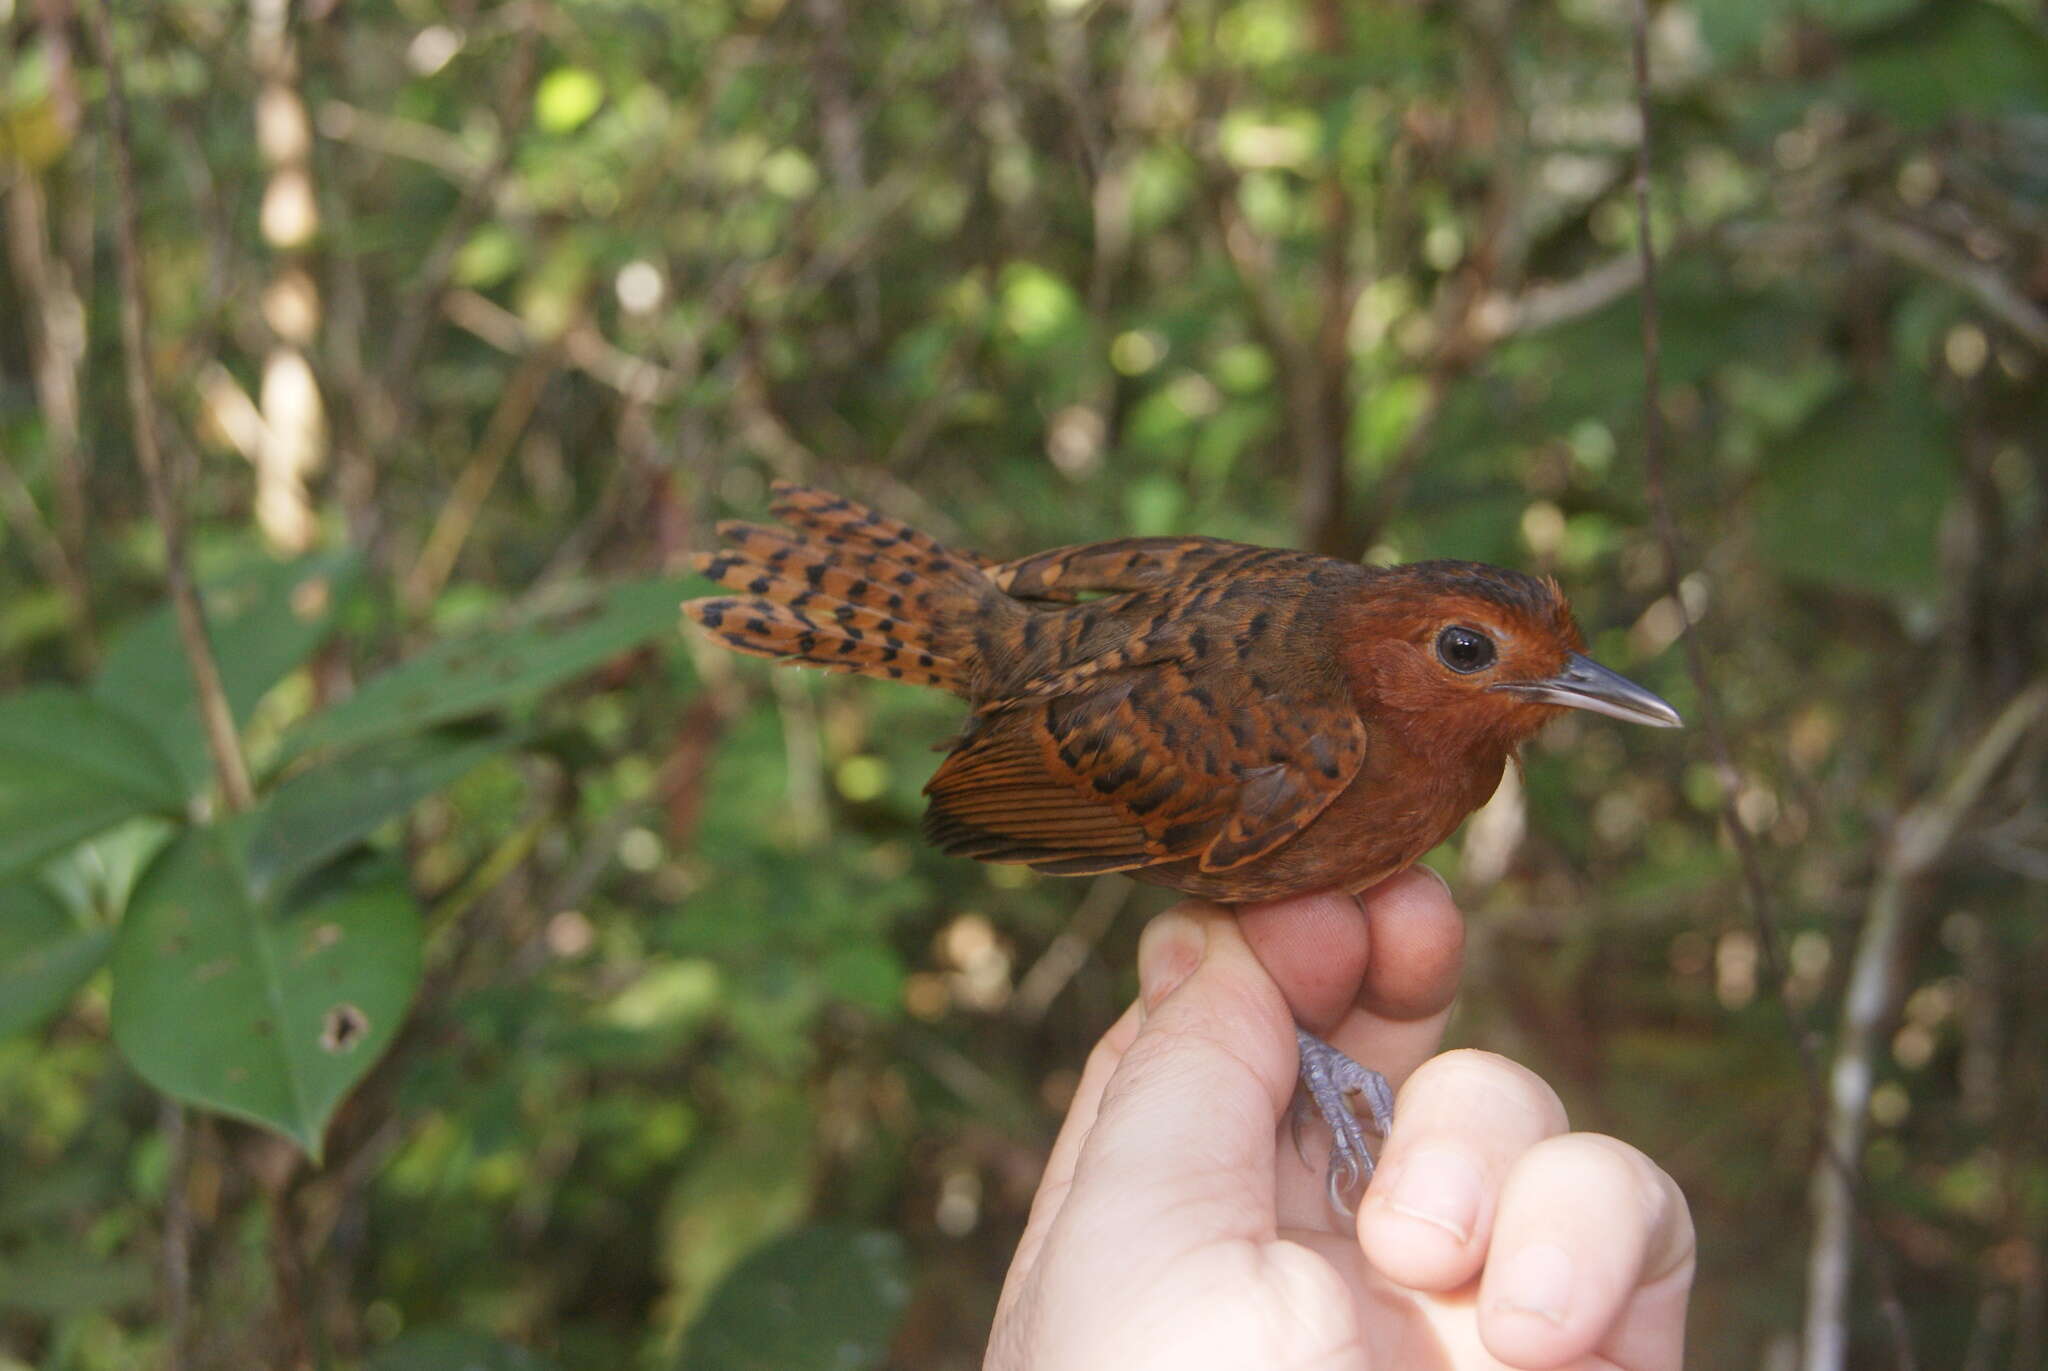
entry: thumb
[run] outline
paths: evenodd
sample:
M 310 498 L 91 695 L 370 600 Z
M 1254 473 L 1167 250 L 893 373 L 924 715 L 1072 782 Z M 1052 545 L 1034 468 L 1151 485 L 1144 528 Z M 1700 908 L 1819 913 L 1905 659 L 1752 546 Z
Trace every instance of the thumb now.
M 1096 1121 L 1077 1163 L 1068 1209 L 1083 1212 L 1105 1204 L 1128 1234 L 1182 1235 L 1192 1218 L 1214 1237 L 1269 1236 L 1274 1231 L 1277 1123 L 1291 1096 L 1299 1061 L 1285 997 L 1246 943 L 1233 916 L 1218 906 L 1191 901 L 1165 912 L 1146 928 L 1138 953 L 1144 1022 L 1106 1085 Z

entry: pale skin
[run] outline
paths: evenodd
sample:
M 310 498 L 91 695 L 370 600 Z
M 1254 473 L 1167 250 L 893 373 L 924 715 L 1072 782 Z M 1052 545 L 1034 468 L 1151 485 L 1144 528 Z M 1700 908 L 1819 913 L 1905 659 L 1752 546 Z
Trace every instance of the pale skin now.
M 1354 899 L 1325 894 L 1226 911 L 1197 901 L 1180 904 L 1149 925 L 1140 946 L 1140 998 L 1095 1048 L 1055 1145 L 999 1304 L 985 1371 L 1241 1371 L 1551 1371 L 1666 1371 L 1679 1367 L 1694 1260 L 1693 1226 L 1678 1186 L 1641 1151 L 1608 1136 L 1571 1132 L 1558 1096 L 1530 1070 L 1485 1051 L 1438 1052 L 1461 966 L 1462 923 L 1446 889 L 1431 873 L 1414 869 Z M 1317 1124 L 1305 1128 L 1309 1159 L 1298 1157 L 1285 1120 L 1298 1069 L 1294 1021 L 1385 1073 L 1399 1088 L 1393 1133 L 1351 1228 L 1330 1211 Z

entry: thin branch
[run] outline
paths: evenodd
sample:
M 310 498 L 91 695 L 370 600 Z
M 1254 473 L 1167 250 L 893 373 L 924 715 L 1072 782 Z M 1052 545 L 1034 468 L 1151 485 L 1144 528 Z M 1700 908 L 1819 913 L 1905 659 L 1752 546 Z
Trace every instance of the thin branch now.
M 194 1221 L 190 1200 L 192 1130 L 185 1106 L 166 1096 L 159 1101 L 160 1128 L 165 1138 L 169 1161 L 163 1217 L 162 1258 L 168 1366 L 175 1371 L 189 1362 L 191 1263 Z
M 844 0 L 808 0 L 807 11 L 817 36 L 813 52 L 813 76 L 816 86 L 822 141 L 836 191 L 845 202 L 858 205 L 867 192 L 863 127 L 849 88 L 848 19 Z M 880 335 L 881 297 L 879 277 L 871 257 L 853 272 L 857 311 L 857 333 L 861 342 L 871 346 Z
M 1644 460 L 1646 493 L 1662 557 L 1666 590 L 1680 617 L 1682 654 L 1697 697 L 1697 710 L 1720 785 L 1723 826 L 1734 846 L 1756 933 L 1761 974 L 1786 1021 L 1815 1118 L 1826 1118 L 1828 1098 L 1805 1018 L 1783 993 L 1785 973 L 1776 911 L 1755 839 L 1737 805 L 1744 786 L 1700 643 L 1682 588 L 1684 557 L 1669 494 L 1661 397 L 1661 334 L 1656 253 L 1651 209 L 1653 122 L 1650 88 L 1648 0 L 1634 0 L 1631 45 L 1633 85 L 1639 123 L 1634 185 L 1641 281 L 1641 334 L 1644 359 Z M 1873 1264 L 1898 1366 L 1904 1371 L 1915 1367 L 1910 1331 L 1881 1246 L 1872 1243 Z M 1839 1155 L 1822 1140 L 1824 1162 L 1841 1176 L 1851 1201 L 1856 1197 L 1859 1176 L 1852 1158 Z M 1868 1230 L 1869 1216 L 1852 1203 L 1858 1221 Z
M 1638 287 L 1643 279 L 1643 263 L 1640 254 L 1624 253 L 1597 265 L 1570 279 L 1533 286 L 1509 305 L 1498 325 L 1502 337 L 1532 333 L 1574 321 L 1608 306 Z
M 1877 249 L 1970 295 L 1986 310 L 2043 351 L 2048 351 L 2048 314 L 1994 269 L 1973 261 L 1917 227 L 1881 216 L 1858 206 L 1847 211 L 1846 222 L 1851 235 L 1868 246 Z
M 382 405 L 374 435 L 377 442 L 390 442 L 408 428 L 417 396 L 416 380 L 421 350 L 453 276 L 458 253 L 488 212 L 517 152 L 520 131 L 537 81 L 541 26 L 536 22 L 525 29 L 501 85 L 497 103 L 499 142 L 490 164 L 470 181 L 428 252 L 426 258 L 396 306 L 390 346 L 382 371 Z
M 430 167 L 465 190 L 487 174 L 489 168 L 462 139 L 428 123 L 364 109 L 337 98 L 324 99 L 316 113 L 317 129 L 324 138 L 350 144 L 381 155 L 409 160 Z
M 1129 878 L 1112 873 L 1097 878 L 1090 886 L 1065 927 L 1044 950 L 1019 981 L 1012 1003 L 1013 1013 L 1024 1022 L 1037 1023 L 1083 966 L 1126 904 L 1134 887 Z
M 710 757 L 735 711 L 734 702 L 720 691 L 701 695 L 678 722 L 670 751 L 641 795 L 621 802 L 596 823 L 563 873 L 536 904 L 542 918 L 582 905 L 615 861 L 620 838 L 658 806 L 670 808 L 670 840 L 679 846 L 688 841 L 701 803 L 704 776 Z M 679 816 L 673 808 L 686 792 L 693 793 L 682 802 L 690 812 Z
M 107 81 L 106 103 L 109 143 L 115 171 L 116 209 L 114 220 L 126 389 L 137 459 L 165 545 L 165 580 L 223 801 L 229 812 L 244 812 L 254 804 L 252 786 L 186 557 L 185 525 L 173 478 L 163 458 L 156 401 L 151 382 L 147 349 L 148 309 L 142 272 L 130 123 L 119 58 L 105 0 L 94 0 L 85 7 Z
M 0 512 L 20 540 L 39 573 L 53 585 L 61 588 L 70 604 L 75 622 L 82 633 L 90 633 L 90 620 L 84 583 L 66 554 L 63 544 L 44 518 L 41 508 L 13 462 L 0 463 Z
M 443 505 L 420 556 L 403 583 L 401 600 L 414 614 L 423 613 L 445 585 L 483 505 L 533 413 L 555 367 L 556 355 L 551 347 L 527 353 L 503 391 L 482 436 Z
M 1832 1163 L 1861 1155 L 1879 1046 L 1896 993 L 1899 965 L 1912 924 L 1911 884 L 1941 862 L 1954 843 L 1962 823 L 2011 753 L 2048 711 L 2048 679 L 2013 697 L 1938 788 L 1901 817 L 1882 851 L 1847 984 L 1829 1083 L 1826 1151 L 1816 1164 L 1811 1184 L 1815 1222 L 1808 1266 L 1809 1284 L 1804 1363 L 1808 1371 L 1832 1371 L 1845 1365 L 1855 1205 L 1853 1168 Z
M 38 176 L 22 168 L 5 191 L 7 254 L 24 291 L 22 322 L 31 353 L 33 380 L 48 436 L 55 529 L 46 531 L 36 504 L 19 474 L 9 466 L 0 489 L 7 511 L 42 571 L 69 599 L 79 647 L 88 665 L 98 652 L 87 578 L 87 539 L 86 454 L 81 439 L 80 369 L 86 352 L 85 313 L 60 259 L 53 259 L 46 238 L 48 203 Z M 57 39 L 45 35 L 45 52 Z
M 612 344 L 588 319 L 581 319 L 566 330 L 559 342 L 563 357 L 571 365 L 635 403 L 657 404 L 672 398 L 686 386 L 689 377 Z M 519 316 L 472 290 L 451 290 L 443 302 L 443 314 L 452 323 L 493 348 L 514 356 L 547 346 L 530 332 Z

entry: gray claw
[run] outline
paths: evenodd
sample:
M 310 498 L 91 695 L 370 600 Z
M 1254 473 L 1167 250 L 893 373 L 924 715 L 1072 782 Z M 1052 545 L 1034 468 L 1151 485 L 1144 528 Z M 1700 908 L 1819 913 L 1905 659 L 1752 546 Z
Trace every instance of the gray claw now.
M 1375 1163 L 1366 1139 L 1364 1122 L 1353 1108 L 1350 1096 L 1363 1098 L 1375 1133 L 1385 1138 L 1393 1123 L 1393 1094 L 1384 1076 L 1362 1065 L 1303 1030 L 1297 1029 L 1302 1085 L 1307 1101 L 1331 1128 L 1332 1146 L 1327 1182 L 1332 1208 L 1347 1220 L 1352 1210 L 1345 1198 L 1371 1181 Z M 1298 1154 L 1301 1150 L 1299 1124 L 1305 1109 L 1295 1112 L 1294 1135 Z

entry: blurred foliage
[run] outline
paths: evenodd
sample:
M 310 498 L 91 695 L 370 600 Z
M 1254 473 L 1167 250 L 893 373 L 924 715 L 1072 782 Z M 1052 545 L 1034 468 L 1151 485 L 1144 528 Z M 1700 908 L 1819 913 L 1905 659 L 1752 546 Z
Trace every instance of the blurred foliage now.
M 0 1367 L 916 1366 L 974 1367 L 1005 1264 L 1077 1068 L 1129 994 L 1132 944 L 1160 895 L 943 860 L 916 842 L 919 789 L 957 708 L 901 686 L 770 673 L 669 632 L 683 557 L 721 516 L 759 517 L 770 476 L 817 480 L 989 552 L 1183 529 L 1368 557 L 1479 556 L 1559 575 L 1599 655 L 1697 714 L 1644 497 L 1628 22 L 1623 1 L 1014 0 L 703 0 L 121 0 L 112 6 L 135 123 L 152 372 L 232 710 L 260 784 L 251 816 L 220 812 L 123 409 L 103 73 L 72 0 L 0 1 L 0 955 Z M 2024 0 L 1666 0 L 1652 22 L 1665 414 L 1688 574 L 1781 921 L 1781 986 L 1746 919 L 1705 744 L 1566 719 L 1529 749 L 1520 784 L 1435 857 L 1475 916 L 1459 1040 L 1511 1053 L 1559 1084 L 1578 1124 L 1630 1138 L 1679 1177 L 1703 1230 L 1693 1365 L 1793 1365 L 1816 1120 L 1779 1001 L 1829 1039 L 1893 822 L 2048 660 L 2048 26 Z M 1875 1062 L 1865 1201 L 1923 1365 L 2032 1368 L 2048 1362 L 2048 800 L 2038 734 L 1975 807 L 1951 860 L 1915 883 Z M 1856 1363 L 1891 1364 L 1874 1283 L 1853 1306 Z

